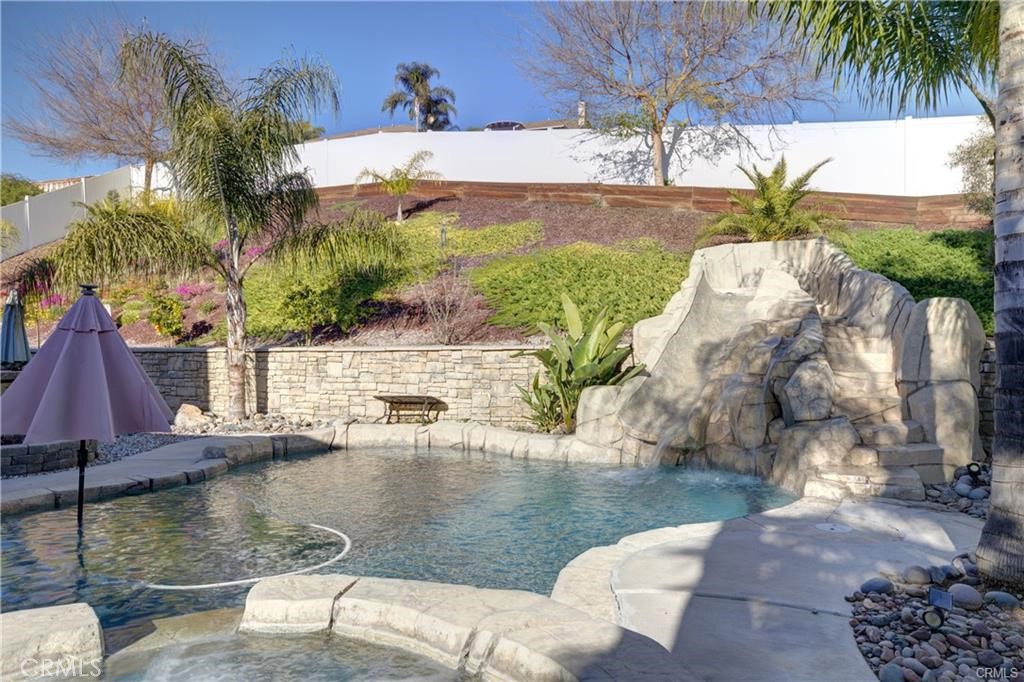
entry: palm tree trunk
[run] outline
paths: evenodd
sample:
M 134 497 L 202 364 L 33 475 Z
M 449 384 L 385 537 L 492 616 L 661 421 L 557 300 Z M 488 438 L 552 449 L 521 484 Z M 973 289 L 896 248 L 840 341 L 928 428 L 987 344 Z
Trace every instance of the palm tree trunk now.
M 415 120 L 416 132 L 420 132 L 420 101 L 418 96 L 414 96 L 414 110 Z
M 653 157 L 653 168 L 652 185 L 661 186 L 665 185 L 665 150 L 663 141 L 661 128 L 652 128 L 651 134 Z
M 1001 0 L 1000 7 L 999 91 L 996 112 L 996 195 L 994 215 L 995 249 L 995 301 L 997 376 L 995 399 L 995 433 L 993 445 L 992 488 L 991 507 L 977 550 L 978 568 L 986 578 L 1013 585 L 1024 585 L 1024 142 L 1024 16 L 1024 0 Z
M 403 202 L 401 197 L 398 198 L 398 203 L 396 217 L 396 222 L 400 224 L 403 220 Z
M 228 265 L 226 276 L 226 298 L 225 302 L 227 331 L 227 374 L 228 380 L 227 419 L 233 421 L 243 421 L 246 417 L 246 368 L 245 364 L 246 324 L 247 310 L 241 280 L 237 266 L 232 263 Z

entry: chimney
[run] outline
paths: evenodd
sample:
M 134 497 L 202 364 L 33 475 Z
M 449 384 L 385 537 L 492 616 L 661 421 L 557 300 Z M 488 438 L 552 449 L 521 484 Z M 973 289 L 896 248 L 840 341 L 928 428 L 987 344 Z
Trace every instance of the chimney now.
M 585 101 L 581 100 L 578 102 L 577 119 L 577 123 L 579 127 L 584 128 L 588 126 L 587 111 L 587 105 Z

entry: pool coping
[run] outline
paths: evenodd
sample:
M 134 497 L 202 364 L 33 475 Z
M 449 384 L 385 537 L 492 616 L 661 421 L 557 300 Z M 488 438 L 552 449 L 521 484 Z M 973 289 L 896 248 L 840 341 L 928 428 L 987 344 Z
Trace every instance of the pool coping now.
M 611 465 L 630 465 L 619 451 L 582 442 L 574 437 L 525 432 L 473 422 L 438 421 L 432 424 L 379 424 L 340 419 L 331 426 L 297 433 L 221 435 L 196 438 L 172 443 L 110 463 L 91 466 L 86 471 L 84 495 L 86 503 L 197 483 L 216 477 L 237 466 L 295 455 L 323 453 L 332 450 L 389 447 L 411 447 L 415 449 L 444 449 L 463 452 L 476 451 L 513 458 Z M 74 506 L 77 501 L 77 469 L 0 480 L 0 514 L 15 514 Z
M 107 657 L 107 665 L 149 658 L 156 649 L 209 636 L 229 634 L 282 637 L 306 635 L 338 636 L 396 648 L 428 658 L 452 670 L 485 680 L 536 682 L 568 682 L 572 680 L 637 680 L 660 682 L 683 679 L 696 682 L 703 679 L 651 639 L 538 594 L 525 591 L 492 589 L 422 581 L 339 575 L 316 575 L 264 578 L 249 590 L 244 609 L 223 609 L 153 620 L 150 632 Z

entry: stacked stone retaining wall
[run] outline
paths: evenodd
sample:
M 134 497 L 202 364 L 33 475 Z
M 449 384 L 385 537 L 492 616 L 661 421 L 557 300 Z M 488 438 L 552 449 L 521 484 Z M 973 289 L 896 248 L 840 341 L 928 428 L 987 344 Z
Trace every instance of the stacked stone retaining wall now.
M 421 346 L 417 347 L 303 348 L 276 348 L 255 350 L 248 355 L 250 381 L 247 391 L 250 408 L 260 412 L 323 418 L 349 416 L 368 422 L 383 415 L 383 404 L 373 398 L 381 394 L 428 395 L 442 399 L 449 407 L 440 417 L 447 420 L 469 420 L 510 427 L 528 425 L 528 415 L 516 386 L 525 386 L 540 366 L 532 357 L 516 355 L 526 347 L 448 346 Z M 173 410 L 186 401 L 214 413 L 225 410 L 227 394 L 226 356 L 224 348 L 182 349 L 135 349 L 137 357 Z

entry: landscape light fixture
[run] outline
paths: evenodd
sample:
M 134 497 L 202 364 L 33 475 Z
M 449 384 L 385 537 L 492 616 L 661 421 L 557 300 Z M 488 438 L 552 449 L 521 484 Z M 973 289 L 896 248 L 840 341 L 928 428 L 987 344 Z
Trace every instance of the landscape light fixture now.
M 924 611 L 922 617 L 926 625 L 927 625 L 933 630 L 937 630 L 944 624 L 944 617 L 941 610 L 934 607 L 930 607 Z
M 977 481 L 981 473 L 982 469 L 980 464 L 976 462 L 972 462 L 967 465 L 967 469 L 968 473 L 974 481 Z

